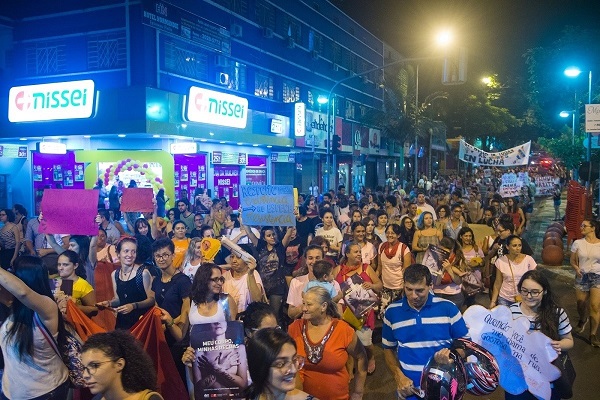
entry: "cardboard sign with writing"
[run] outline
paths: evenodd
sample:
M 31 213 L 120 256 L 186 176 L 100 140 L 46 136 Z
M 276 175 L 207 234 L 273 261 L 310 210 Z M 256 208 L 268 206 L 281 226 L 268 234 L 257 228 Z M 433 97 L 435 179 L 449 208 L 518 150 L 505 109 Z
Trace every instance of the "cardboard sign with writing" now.
M 556 380 L 560 375 L 560 370 L 550 363 L 558 356 L 556 352 L 551 345 L 551 339 L 538 331 L 530 331 L 530 322 L 526 317 L 512 318 L 512 314 L 509 308 L 505 306 L 498 306 L 490 310 L 476 304 L 468 308 L 464 314 L 464 319 L 469 329 L 471 340 L 485 348 L 494 355 L 499 365 L 500 373 L 500 384 L 507 392 L 516 395 L 528 390 L 534 395 L 543 399 L 550 399 L 551 395 L 550 382 Z
M 120 212 L 153 212 L 154 208 L 153 200 L 154 196 L 152 188 L 124 188 L 121 200 Z
M 293 187 L 290 185 L 248 185 L 244 186 L 240 186 L 240 200 L 242 208 L 243 221 L 247 225 L 272 226 L 295 226 L 294 203 L 294 198 Z
M 90 189 L 44 189 L 41 205 L 43 219 L 40 221 L 39 232 L 53 234 L 88 235 L 98 235 L 98 226 L 95 220 L 98 210 L 98 205 L 99 191 Z

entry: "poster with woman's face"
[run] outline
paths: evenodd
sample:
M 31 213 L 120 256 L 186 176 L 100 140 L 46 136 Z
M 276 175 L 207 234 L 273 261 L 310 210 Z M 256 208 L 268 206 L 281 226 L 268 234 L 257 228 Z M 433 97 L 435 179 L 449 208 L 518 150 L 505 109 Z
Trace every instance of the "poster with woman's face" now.
M 230 399 L 243 397 L 243 391 L 248 387 L 248 374 L 246 354 L 245 350 L 243 324 L 239 321 L 221 321 L 212 323 L 192 325 L 190 336 L 190 345 L 195 351 L 192 379 L 194 384 L 194 394 L 196 400 L 205 399 Z

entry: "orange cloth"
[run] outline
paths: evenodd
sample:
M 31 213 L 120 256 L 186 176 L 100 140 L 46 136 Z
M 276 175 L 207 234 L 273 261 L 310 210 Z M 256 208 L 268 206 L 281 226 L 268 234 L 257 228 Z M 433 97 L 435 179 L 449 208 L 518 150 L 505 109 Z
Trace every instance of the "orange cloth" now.
M 160 316 L 160 312 L 157 307 L 153 307 L 146 312 L 130 330 L 133 336 L 141 342 L 144 348 L 153 360 L 157 373 L 157 382 L 160 389 L 159 391 L 165 400 L 177 400 L 189 398 L 186 388 L 179 376 L 176 366 L 166 341 Z
M 84 342 L 93 334 L 98 333 L 105 333 L 106 329 L 100 326 L 94 322 L 81 311 L 73 301 L 69 299 L 67 302 L 66 317 L 66 321 L 70 323 L 74 328 L 77 333 Z
M 182 265 L 187 251 L 189 246 L 190 238 L 178 239 L 173 238 L 172 241 L 175 246 L 175 251 L 173 261 L 173 266 L 176 268 L 180 268 Z
M 346 369 L 346 362 L 348 358 L 347 348 L 352 341 L 354 334 L 354 330 L 346 323 L 337 319 L 333 319 L 333 323 L 336 324 L 331 336 L 325 344 L 323 358 L 318 364 L 312 364 L 306 357 L 306 352 L 304 342 L 302 336 L 302 326 L 308 322 L 305 320 L 296 320 L 289 327 L 288 332 L 295 341 L 297 345 L 297 354 L 306 358 L 305 365 L 300 371 L 300 376 L 303 382 L 303 390 L 308 393 L 319 399 L 336 400 L 345 400 L 349 399 L 349 375 Z M 316 343 L 311 341 L 313 346 Z
M 96 301 L 99 302 L 112 300 L 114 296 L 114 292 L 111 274 L 117 267 L 114 263 L 103 261 L 98 261 L 94 273 L 95 285 Z M 109 310 L 99 310 L 98 314 L 91 318 L 95 323 L 104 328 L 107 332 L 114 330 L 116 323 L 116 317 L 113 311 Z

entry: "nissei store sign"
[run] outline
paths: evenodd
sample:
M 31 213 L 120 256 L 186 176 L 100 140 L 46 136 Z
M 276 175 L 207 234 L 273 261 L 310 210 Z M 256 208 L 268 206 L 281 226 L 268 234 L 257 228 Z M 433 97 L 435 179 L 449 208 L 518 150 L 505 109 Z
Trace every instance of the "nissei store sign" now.
M 248 102 L 245 98 L 196 87 L 191 87 L 189 93 L 187 104 L 187 118 L 189 121 L 243 129 L 247 125 Z
M 24 122 L 90 118 L 93 113 L 94 93 L 94 82 L 90 80 L 75 81 L 44 84 L 14 87 L 9 90 L 9 102 L 8 117 L 10 122 Z

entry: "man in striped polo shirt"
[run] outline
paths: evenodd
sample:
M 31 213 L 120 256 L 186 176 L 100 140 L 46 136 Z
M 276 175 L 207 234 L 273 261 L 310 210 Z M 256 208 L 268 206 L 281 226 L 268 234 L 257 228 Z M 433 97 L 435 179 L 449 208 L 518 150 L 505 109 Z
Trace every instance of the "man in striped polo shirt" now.
M 421 374 L 424 366 L 433 355 L 438 363 L 450 363 L 449 352 L 449 347 L 453 339 L 467 336 L 468 332 L 466 325 L 458 308 L 450 301 L 437 297 L 431 292 L 432 286 L 432 277 L 428 268 L 421 264 L 413 264 L 404 270 L 404 285 L 405 297 L 391 304 L 386 311 L 382 331 L 382 342 L 386 364 L 392 373 L 397 385 L 399 399 L 418 399 L 413 394 L 418 393 Z

